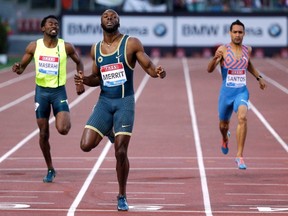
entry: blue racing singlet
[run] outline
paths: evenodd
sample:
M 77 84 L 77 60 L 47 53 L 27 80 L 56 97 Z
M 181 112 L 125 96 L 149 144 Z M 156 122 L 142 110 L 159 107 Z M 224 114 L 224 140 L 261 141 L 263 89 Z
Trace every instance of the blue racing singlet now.
M 102 41 L 97 43 L 95 47 L 95 58 L 96 64 L 101 74 L 101 84 L 100 82 L 101 91 L 100 96 L 104 96 L 110 98 L 123 98 L 130 95 L 134 95 L 133 78 L 133 72 L 134 68 L 129 65 L 126 56 L 126 50 L 127 42 L 129 37 L 128 35 L 124 35 L 121 40 L 116 51 L 110 54 L 103 54 L 101 51 L 101 45 Z

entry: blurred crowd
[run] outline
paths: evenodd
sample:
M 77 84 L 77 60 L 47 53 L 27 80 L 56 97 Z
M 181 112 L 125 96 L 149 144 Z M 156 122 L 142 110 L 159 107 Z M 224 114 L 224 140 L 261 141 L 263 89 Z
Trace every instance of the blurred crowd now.
M 279 13 L 281 12 L 288 13 L 288 0 L 60 0 L 0 0 L 0 4 L 3 6 L 0 10 L 2 21 L 8 29 L 10 35 L 14 33 L 27 34 L 33 34 L 38 33 L 43 11 L 56 14 L 56 16 L 61 14 L 61 12 L 68 12 L 73 14 L 82 13 L 94 13 L 101 14 L 105 9 L 110 8 L 114 9 L 119 13 L 165 13 L 175 15 L 191 13 L 227 13 L 231 12 L 242 13 L 269 13 L 273 12 Z
M 103 10 L 107 8 L 112 8 L 120 12 L 177 12 L 234 12 L 259 12 L 288 11 L 288 0 L 62 0 L 62 9 L 70 11 L 88 11 Z

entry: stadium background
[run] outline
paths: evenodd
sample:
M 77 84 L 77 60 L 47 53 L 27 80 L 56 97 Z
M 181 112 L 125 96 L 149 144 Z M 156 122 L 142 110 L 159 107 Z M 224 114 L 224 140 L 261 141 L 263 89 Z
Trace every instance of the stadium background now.
M 9 44 L 8 55 L 14 55 L 23 54 L 25 47 L 29 42 L 42 36 L 40 29 L 40 21 L 45 15 L 53 14 L 61 17 L 61 37 L 75 45 L 84 55 L 88 53 L 91 44 L 101 39 L 102 33 L 100 26 L 100 16 L 104 9 L 111 8 L 117 10 L 121 17 L 121 31 L 140 38 L 143 43 L 148 54 L 152 56 L 175 56 L 210 57 L 219 44 L 229 42 L 229 25 L 236 19 L 243 21 L 246 27 L 246 36 L 243 43 L 253 46 L 253 57 L 279 57 L 288 58 L 288 0 L 238 0 L 234 1 L 218 0 L 104 0 L 0 0 L 1 8 L 0 7 L 1 19 L 9 30 L 8 40 Z

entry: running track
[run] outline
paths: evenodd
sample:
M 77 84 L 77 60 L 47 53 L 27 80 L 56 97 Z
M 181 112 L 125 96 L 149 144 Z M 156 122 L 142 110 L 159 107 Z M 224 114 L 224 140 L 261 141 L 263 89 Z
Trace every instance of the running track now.
M 223 156 L 220 150 L 220 134 L 218 130 L 217 107 L 217 100 L 221 79 L 217 71 L 211 74 L 206 73 L 208 59 L 182 58 L 163 58 L 154 60 L 166 68 L 167 76 L 164 80 L 149 78 L 137 65 L 135 73 L 136 109 L 135 126 L 129 149 L 130 164 L 131 168 L 127 188 L 127 193 L 130 211 L 125 213 L 116 211 L 116 199 L 118 188 L 116 179 L 114 149 L 105 137 L 99 146 L 90 153 L 81 152 L 79 142 L 83 127 L 99 94 L 99 88 L 86 88 L 86 93 L 80 97 L 76 95 L 73 80 L 75 66 L 70 61 L 67 88 L 71 110 L 72 128 L 68 136 L 61 136 L 55 130 L 53 117 L 51 120 L 51 138 L 52 154 L 57 175 L 53 184 L 43 184 L 42 179 L 47 172 L 38 143 L 38 132 L 34 112 L 34 67 L 32 63 L 21 76 L 12 73 L 10 69 L 0 71 L 0 114 L 1 122 L 0 133 L 1 137 L 0 158 L 0 215 L 43 216 L 57 215 L 78 216 L 100 215 L 111 216 L 119 215 L 148 216 L 152 215 L 167 216 L 195 215 L 200 216 L 225 215 L 288 215 L 288 135 L 287 131 L 288 121 L 288 59 L 253 59 L 254 64 L 263 74 L 267 81 L 268 87 L 265 91 L 260 90 L 257 81 L 248 74 L 248 84 L 250 91 L 251 107 L 248 118 L 248 132 L 245 151 L 245 160 L 248 170 L 237 170 L 234 159 L 236 153 L 235 134 L 237 117 L 233 114 L 231 125 L 230 153 Z M 86 73 L 91 73 L 91 58 L 83 58 Z

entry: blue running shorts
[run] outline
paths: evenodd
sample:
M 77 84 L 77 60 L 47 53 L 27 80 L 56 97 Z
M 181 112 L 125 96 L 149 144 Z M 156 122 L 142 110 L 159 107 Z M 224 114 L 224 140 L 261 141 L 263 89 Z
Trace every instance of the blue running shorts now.
M 85 128 L 89 128 L 97 132 L 103 137 L 113 128 L 115 135 L 116 136 L 120 134 L 129 135 L 131 136 L 133 128 L 134 123 L 135 109 L 135 102 L 134 95 L 130 95 L 123 98 L 108 98 L 104 96 L 100 96 L 98 102 L 94 107 L 91 115 L 86 124 Z

